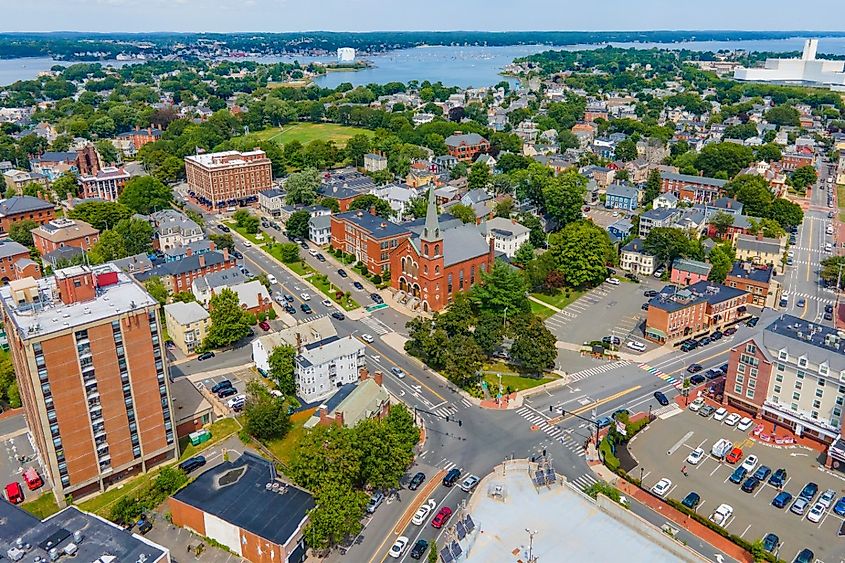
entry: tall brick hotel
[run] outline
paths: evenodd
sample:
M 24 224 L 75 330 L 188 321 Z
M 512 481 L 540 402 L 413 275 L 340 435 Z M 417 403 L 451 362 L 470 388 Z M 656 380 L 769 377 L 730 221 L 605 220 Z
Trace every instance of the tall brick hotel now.
M 94 494 L 123 479 L 145 471 L 177 455 L 157 302 L 140 286 L 110 263 L 99 267 L 77 266 L 59 270 L 51 278 L 14 280 L 0 289 L 0 303 L 27 421 L 37 447 L 54 484 L 54 493 L 60 503 L 68 494 L 77 499 Z
M 213 209 L 256 201 L 259 192 L 272 188 L 272 163 L 264 151 L 256 149 L 248 152 L 231 151 L 193 155 L 185 157 L 186 175 L 189 192 L 200 203 Z

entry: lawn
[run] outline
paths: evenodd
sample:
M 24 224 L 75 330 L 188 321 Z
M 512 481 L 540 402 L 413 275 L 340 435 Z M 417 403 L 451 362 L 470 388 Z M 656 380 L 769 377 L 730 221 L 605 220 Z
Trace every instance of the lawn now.
M 312 276 L 309 280 L 309 282 L 327 297 L 341 305 L 344 309 L 348 311 L 356 309 L 361 306 L 351 298 L 345 298 L 337 299 L 335 295 L 336 287 L 323 276 Z
M 266 444 L 268 448 L 276 458 L 280 460 L 285 466 L 289 465 L 291 453 L 294 447 L 299 441 L 305 432 L 304 426 L 305 422 L 309 419 L 316 409 L 310 409 L 299 412 L 293 414 L 290 419 L 293 425 L 291 429 L 283 439 L 270 442 Z
M 586 292 L 572 289 L 570 290 L 558 290 L 557 293 L 549 295 L 544 293 L 537 292 L 530 294 L 535 298 L 560 309 L 563 309 L 583 295 Z
M 256 245 L 260 245 L 267 241 L 267 237 L 261 233 L 253 234 L 247 233 L 245 229 L 238 227 L 235 222 L 228 222 L 227 225 L 232 229 L 248 240 L 252 243 Z M 260 236 L 262 238 L 257 238 Z
M 557 312 L 552 309 L 534 301 L 529 301 L 531 308 L 532 312 L 543 320 L 547 319 L 555 314 Z
M 52 492 L 46 492 L 36 499 L 25 503 L 21 505 L 22 508 L 31 514 L 42 520 L 47 517 L 59 511 L 59 508 Z
M 234 418 L 222 418 L 211 424 L 207 429 L 211 432 L 212 436 L 208 441 L 196 446 L 191 445 L 188 437 L 182 439 L 187 445 L 180 444 L 180 448 L 181 452 L 180 461 L 192 457 L 213 445 L 240 431 L 242 428 L 241 424 Z
M 328 123 L 296 123 L 296 124 L 262 130 L 253 134 L 261 140 L 271 140 L 280 144 L 286 144 L 295 140 L 305 144 L 315 140 L 328 141 L 333 141 L 342 148 L 351 137 L 360 134 L 373 135 L 372 131 L 360 128 Z
M 839 207 L 840 215 L 840 221 L 845 221 L 845 185 L 837 185 L 837 202 Z
M 533 388 L 560 378 L 554 374 L 545 374 L 543 378 L 524 377 L 518 372 L 516 367 L 502 362 L 495 362 L 497 363 L 485 364 L 482 369 L 484 379 L 487 383 L 491 394 L 495 395 L 498 391 L 499 379 L 496 374 L 502 374 L 501 382 L 505 391 L 509 388 L 513 391 L 518 391 Z

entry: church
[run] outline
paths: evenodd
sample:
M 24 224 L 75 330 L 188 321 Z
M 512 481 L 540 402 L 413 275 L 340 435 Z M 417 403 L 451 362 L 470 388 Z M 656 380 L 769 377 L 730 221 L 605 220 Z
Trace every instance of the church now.
M 494 260 L 494 246 L 492 238 L 489 243 L 476 224 L 463 224 L 460 220 L 452 218 L 442 221 L 438 214 L 433 190 L 429 190 L 427 211 L 424 225 L 420 228 L 409 228 L 413 234 L 402 242 L 390 256 L 391 285 L 395 289 L 403 291 L 419 299 L 423 311 L 439 311 L 447 307 L 458 292 L 465 291 L 481 279 L 481 273 L 491 270 Z

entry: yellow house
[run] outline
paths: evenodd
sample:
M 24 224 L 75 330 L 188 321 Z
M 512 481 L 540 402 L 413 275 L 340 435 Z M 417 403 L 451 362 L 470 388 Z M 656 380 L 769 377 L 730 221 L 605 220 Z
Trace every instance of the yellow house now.
M 784 254 L 786 250 L 786 238 L 771 238 L 742 234 L 737 234 L 734 239 L 737 260 L 745 262 L 749 262 L 756 265 L 770 265 L 774 267 L 777 272 L 783 273 L 783 266 Z
M 164 315 L 168 333 L 172 341 L 184 354 L 189 355 L 194 353 L 195 348 L 199 346 L 205 337 L 210 325 L 210 315 L 198 302 L 175 302 L 164 307 Z

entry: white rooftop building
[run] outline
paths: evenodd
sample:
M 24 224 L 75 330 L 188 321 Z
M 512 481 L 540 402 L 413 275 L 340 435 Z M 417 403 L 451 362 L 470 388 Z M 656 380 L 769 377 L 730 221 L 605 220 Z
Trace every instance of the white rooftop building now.
M 359 370 L 366 366 L 365 346 L 363 342 L 350 335 L 345 337 L 334 336 L 302 346 L 295 360 L 296 368 L 295 373 L 298 396 L 308 403 L 320 400 L 330 395 L 343 385 L 358 382 Z
M 767 59 L 763 68 L 737 68 L 734 73 L 734 79 L 748 81 L 812 84 L 827 85 L 837 90 L 845 90 L 845 61 L 820 60 L 816 58 L 818 39 L 808 39 L 805 43 L 801 59 Z
M 347 47 L 337 48 L 337 59 L 339 63 L 350 63 L 354 61 L 356 54 L 356 52 L 354 48 Z

